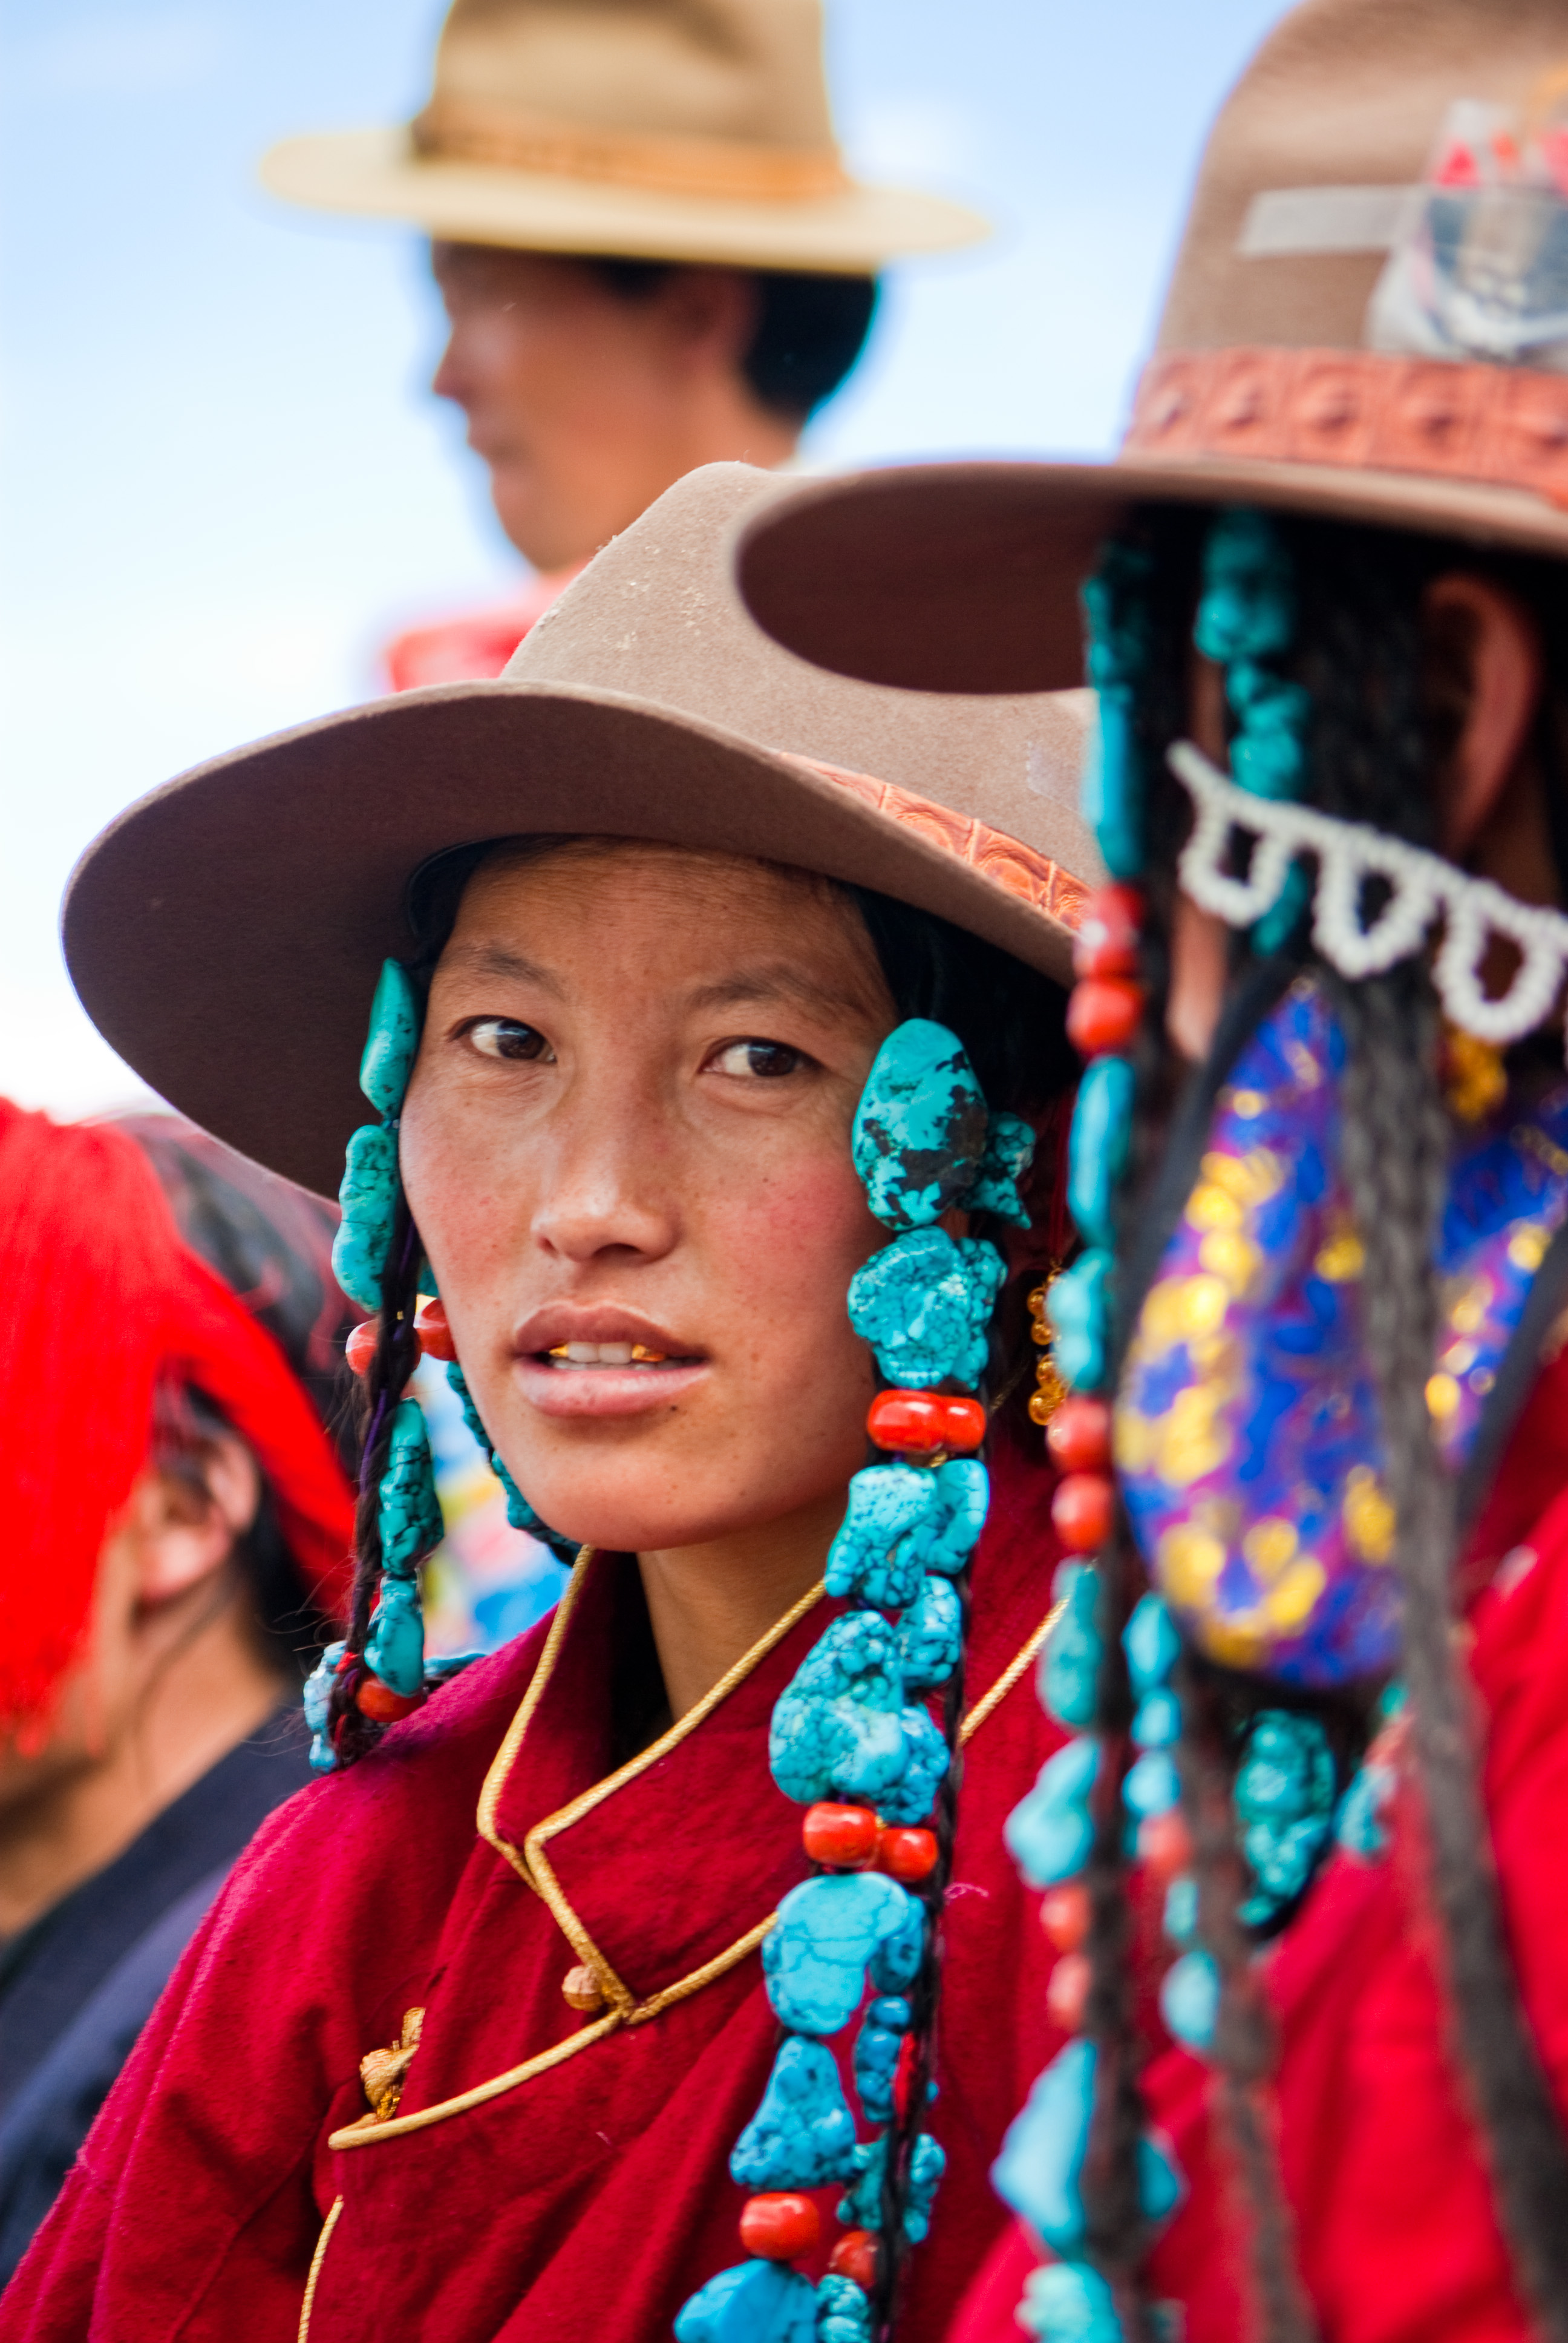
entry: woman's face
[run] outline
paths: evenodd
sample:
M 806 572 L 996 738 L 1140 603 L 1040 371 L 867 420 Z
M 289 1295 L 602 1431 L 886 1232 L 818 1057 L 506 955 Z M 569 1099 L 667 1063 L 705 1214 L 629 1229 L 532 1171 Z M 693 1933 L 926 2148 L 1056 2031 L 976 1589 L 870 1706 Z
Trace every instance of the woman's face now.
M 639 845 L 566 847 L 535 862 L 498 856 L 471 880 L 437 970 L 400 1135 L 404 1183 L 441 1291 L 461 1363 L 491 1440 L 537 1512 L 567 1536 L 609 1549 L 649 1552 L 692 1545 L 819 1507 L 863 1462 L 865 1411 L 877 1386 L 869 1351 L 850 1332 L 845 1303 L 849 1276 L 887 1237 L 869 1212 L 849 1152 L 852 1117 L 874 1056 L 898 1018 L 869 943 L 852 908 L 810 880 L 728 857 Z

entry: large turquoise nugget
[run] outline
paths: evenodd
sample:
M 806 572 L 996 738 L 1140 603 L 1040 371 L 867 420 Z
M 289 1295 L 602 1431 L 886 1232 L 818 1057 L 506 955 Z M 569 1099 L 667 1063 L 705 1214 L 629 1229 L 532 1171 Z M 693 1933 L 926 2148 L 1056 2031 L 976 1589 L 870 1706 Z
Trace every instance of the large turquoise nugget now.
M 395 1575 L 410 1576 L 419 1560 L 442 1540 L 444 1526 L 436 1493 L 427 1431 L 418 1402 L 407 1398 L 398 1403 L 394 1413 L 387 1468 L 377 1486 L 383 1570 Z
M 422 1014 L 420 1005 L 407 970 L 394 959 L 384 961 L 372 1002 L 368 1036 L 362 1057 L 359 1080 L 362 1092 L 385 1118 L 395 1118 L 400 1111 L 419 1044 Z
M 1129 1059 L 1108 1054 L 1096 1059 L 1086 1070 L 1081 1081 L 1070 1135 L 1068 1200 L 1075 1222 L 1091 1246 L 1108 1247 L 1113 1242 L 1113 1199 L 1130 1157 L 1135 1085 L 1134 1069 Z
M 332 1248 L 333 1272 L 339 1284 L 358 1306 L 370 1312 L 381 1308 L 383 1278 L 391 1244 L 397 1186 L 397 1152 L 396 1133 L 387 1126 L 365 1125 L 352 1133 L 346 1153 L 346 1168 L 338 1196 L 344 1216 Z
M 836 2033 L 854 2016 L 864 1992 L 868 1967 L 883 1950 L 895 1955 L 891 1966 L 904 1974 L 888 1976 L 889 1963 L 879 1961 L 873 1981 L 885 1990 L 894 1990 L 914 1972 L 903 1960 L 912 1945 L 914 1965 L 918 1966 L 924 1916 L 919 1903 L 900 1885 L 880 1873 L 826 1874 L 804 1882 L 781 1899 L 775 1926 L 762 1942 L 761 1957 L 769 2001 L 779 2020 L 792 2031 L 821 2037 Z
M 950 1030 L 930 1021 L 912 1018 L 897 1027 L 883 1043 L 868 1077 L 852 1127 L 852 1156 L 873 1213 L 891 1229 L 908 1230 L 933 1223 L 963 1196 L 980 1168 L 987 1142 L 988 1117 L 985 1101 L 962 1044 Z
M 940 1227 L 929 1226 L 909 1231 L 871 1257 L 852 1278 L 849 1292 L 849 1317 L 856 1333 L 873 1346 L 880 1370 L 892 1384 L 929 1389 L 950 1378 L 971 1388 L 980 1381 L 987 1366 L 989 1318 L 1006 1272 L 1000 1253 L 983 1240 L 954 1239 Z
M 759 2111 L 741 2135 L 730 2157 L 730 2174 L 738 2184 L 752 2191 L 809 2189 L 853 2177 L 856 2132 L 833 2054 L 821 2042 L 793 2035 L 781 2044 Z
M 817 2296 L 811 2282 L 782 2263 L 756 2258 L 719 2273 L 688 2300 L 675 2319 L 676 2343 L 816 2343 Z
M 986 1467 L 974 1459 L 953 1459 L 935 1469 L 892 1464 L 866 1467 L 851 1478 L 847 1513 L 829 1554 L 826 1575 L 828 1594 L 900 1610 L 917 1597 L 924 1574 L 930 1569 L 952 1576 L 966 1565 L 983 1527 L 990 1498 Z
M 837 1796 L 875 1805 L 889 1821 L 915 1822 L 923 1819 L 950 1760 L 945 1745 L 924 1708 L 906 1701 L 897 1631 L 879 1612 L 862 1609 L 834 1622 L 814 1645 L 774 1709 L 769 1735 L 769 1762 L 776 1782 L 786 1795 L 802 1804 Z
M 370 1624 L 364 1654 L 367 1665 L 387 1688 L 405 1698 L 415 1698 L 424 1684 L 424 1631 L 421 1602 L 416 1579 L 390 1575 L 384 1578 Z

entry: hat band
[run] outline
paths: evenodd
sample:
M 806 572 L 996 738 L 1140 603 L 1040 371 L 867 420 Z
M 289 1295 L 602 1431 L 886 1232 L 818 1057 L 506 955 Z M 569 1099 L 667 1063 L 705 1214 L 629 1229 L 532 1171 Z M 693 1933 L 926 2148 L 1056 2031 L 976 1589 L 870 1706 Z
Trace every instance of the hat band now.
M 1122 456 L 1184 459 L 1205 457 L 1399 472 L 1526 490 L 1568 508 L 1568 377 L 1536 370 L 1392 357 L 1337 348 L 1231 347 L 1158 357 L 1142 372 Z
M 409 128 L 415 153 L 423 161 L 456 161 L 719 200 L 774 202 L 808 201 L 842 194 L 850 185 L 834 151 L 765 146 L 712 139 L 605 130 L 437 93 Z
M 1005 833 L 891 783 L 809 759 L 792 757 L 789 760 L 851 789 L 882 814 L 974 870 L 1010 894 L 1075 933 L 1080 925 L 1091 890 L 1063 866 Z

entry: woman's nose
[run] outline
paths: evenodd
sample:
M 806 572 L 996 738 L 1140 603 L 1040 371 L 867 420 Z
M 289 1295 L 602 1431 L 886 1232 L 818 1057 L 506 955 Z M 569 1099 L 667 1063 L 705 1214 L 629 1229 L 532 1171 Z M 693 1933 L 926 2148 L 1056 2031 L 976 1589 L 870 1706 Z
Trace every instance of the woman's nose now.
M 553 1133 L 544 1181 L 533 1218 L 533 1235 L 542 1248 L 573 1262 L 585 1262 L 608 1254 L 656 1260 L 672 1249 L 678 1232 L 677 1182 L 670 1151 L 658 1133 L 656 1113 L 613 1110 L 569 1116 Z

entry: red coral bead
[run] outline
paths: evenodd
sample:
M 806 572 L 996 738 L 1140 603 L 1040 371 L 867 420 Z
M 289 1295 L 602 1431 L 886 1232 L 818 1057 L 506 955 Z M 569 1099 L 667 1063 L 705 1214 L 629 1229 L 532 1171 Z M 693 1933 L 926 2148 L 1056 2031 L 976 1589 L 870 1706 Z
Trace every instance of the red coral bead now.
M 1155 1881 L 1167 1884 L 1191 1869 L 1194 1852 L 1188 1826 L 1180 1808 L 1171 1808 L 1159 1815 L 1147 1817 L 1139 1825 L 1137 1846 L 1139 1858 Z
M 407 1716 L 422 1704 L 423 1694 L 409 1697 L 400 1695 L 372 1674 L 367 1674 L 358 1685 L 355 1702 L 361 1713 L 373 1722 L 389 1724 Z
M 1071 1394 L 1061 1401 L 1051 1416 L 1046 1429 L 1047 1448 L 1053 1462 L 1065 1473 L 1101 1470 L 1110 1464 L 1111 1449 L 1111 1423 L 1110 1403 L 1104 1399 Z
M 740 2242 L 749 2254 L 771 2260 L 788 2260 L 809 2253 L 818 2243 L 820 2223 L 819 2209 L 810 2197 L 799 2194 L 771 2193 L 751 2197 L 742 2209 L 739 2223 Z
M 938 1842 L 932 1831 L 919 1827 L 887 1827 L 880 1832 L 876 1856 L 876 1868 L 907 1885 L 916 1885 L 930 1875 L 939 1860 Z
M 1087 979 L 1076 983 L 1070 997 L 1066 1015 L 1067 1036 L 1081 1056 L 1090 1057 L 1126 1049 L 1136 1036 L 1141 1020 L 1144 996 L 1141 986 L 1123 979 Z
M 881 1827 L 875 1813 L 870 1807 L 845 1803 L 821 1802 L 809 1806 L 803 1819 L 803 1843 L 809 1860 L 840 1870 L 863 1870 L 877 1861 Z
M 1073 970 L 1079 978 L 1106 978 L 1135 975 L 1139 967 L 1138 943 L 1144 913 L 1143 900 L 1136 889 L 1113 883 L 1090 895 L 1073 945 Z
M 1040 1907 L 1040 1923 L 1050 1941 L 1062 1954 L 1076 1952 L 1087 1937 L 1091 1916 L 1090 1892 L 1081 1881 L 1065 1882 L 1047 1891 Z
M 879 1393 L 871 1405 L 867 1421 L 868 1434 L 876 1444 L 890 1451 L 927 1454 L 940 1449 L 965 1451 L 978 1447 L 985 1438 L 986 1418 L 983 1405 L 972 1399 L 903 1390 L 890 1390 Z
M 424 1353 L 442 1362 L 455 1363 L 457 1357 L 443 1303 L 438 1298 L 421 1301 L 416 1314 L 416 1326 Z
M 1058 1534 L 1069 1553 L 1086 1553 L 1097 1551 L 1110 1536 L 1114 1518 L 1114 1494 L 1111 1482 L 1101 1473 L 1081 1473 L 1069 1475 L 1059 1483 L 1052 1499 L 1051 1517 Z
M 1052 2022 L 1067 2033 L 1077 2034 L 1081 2028 L 1092 1976 L 1091 1962 L 1086 1955 L 1076 1951 L 1062 1956 L 1054 1966 L 1046 1990 L 1046 2011 Z
M 878 2282 L 879 2254 L 879 2240 L 876 2232 L 863 2228 L 847 2231 L 834 2245 L 829 2259 L 829 2274 L 850 2279 L 868 2292 L 874 2291 Z
M 346 1340 L 345 1353 L 347 1364 L 357 1375 L 364 1376 L 368 1373 L 379 1338 L 379 1320 L 373 1318 L 356 1325 Z

